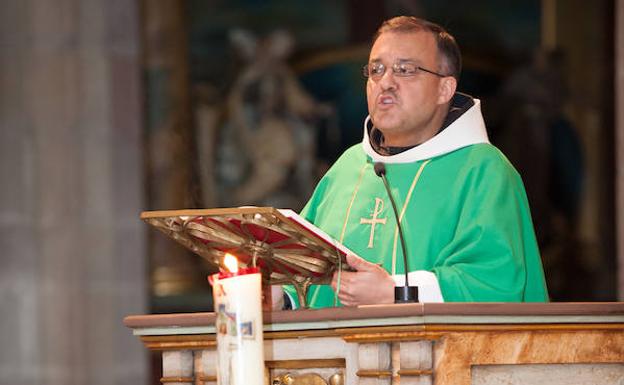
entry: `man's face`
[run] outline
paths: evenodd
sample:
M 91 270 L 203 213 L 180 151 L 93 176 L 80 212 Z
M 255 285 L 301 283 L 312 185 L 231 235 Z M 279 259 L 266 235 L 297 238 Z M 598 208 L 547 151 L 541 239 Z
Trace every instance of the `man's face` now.
M 369 58 L 369 63 L 380 62 L 386 67 L 385 73 L 379 78 L 369 77 L 367 83 L 367 99 L 369 112 L 372 122 L 384 135 L 386 146 L 406 146 L 421 143 L 434 136 L 437 132 L 446 114 L 449 90 L 443 87 L 443 82 L 450 78 L 441 78 L 435 75 L 421 71 L 410 77 L 399 77 L 393 74 L 392 69 L 393 64 L 407 61 L 433 71 L 439 71 L 438 51 L 434 36 L 428 32 L 387 32 L 380 35 L 372 47 Z

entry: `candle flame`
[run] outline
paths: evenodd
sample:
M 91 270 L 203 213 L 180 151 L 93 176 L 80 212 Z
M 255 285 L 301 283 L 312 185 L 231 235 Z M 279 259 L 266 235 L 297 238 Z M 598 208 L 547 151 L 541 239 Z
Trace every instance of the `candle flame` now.
M 237 273 L 238 271 L 238 262 L 237 258 L 233 255 L 229 253 L 226 253 L 224 257 L 223 263 L 228 270 L 232 273 Z

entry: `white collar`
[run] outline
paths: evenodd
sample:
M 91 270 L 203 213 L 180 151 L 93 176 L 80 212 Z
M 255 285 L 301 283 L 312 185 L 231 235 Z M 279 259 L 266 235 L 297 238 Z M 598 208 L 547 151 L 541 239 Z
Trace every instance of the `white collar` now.
M 367 126 L 370 119 L 370 115 L 365 119 L 364 126 L 364 136 L 362 144 L 364 150 L 367 155 L 371 157 L 374 162 L 393 163 L 408 163 L 428 159 L 454 151 L 467 146 L 479 143 L 489 143 L 485 124 L 481 112 L 479 99 L 474 99 L 474 105 L 467 110 L 451 124 L 435 136 L 425 142 L 410 149 L 395 155 L 386 156 L 378 154 L 372 147 L 369 139 Z

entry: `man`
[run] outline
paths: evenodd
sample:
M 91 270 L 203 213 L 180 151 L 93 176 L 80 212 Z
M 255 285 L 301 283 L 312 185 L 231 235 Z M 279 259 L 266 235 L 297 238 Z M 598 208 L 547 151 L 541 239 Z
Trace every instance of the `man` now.
M 406 241 L 410 284 L 419 286 L 420 302 L 465 301 L 542 302 L 548 299 L 544 277 L 525 192 L 519 175 L 500 151 L 489 143 L 478 100 L 455 92 L 461 68 L 460 53 L 453 37 L 438 25 L 413 17 L 400 16 L 384 22 L 374 37 L 368 64 L 364 68 L 369 115 L 365 121 L 363 142 L 347 150 L 321 180 L 301 215 L 362 257 L 348 256 L 347 262 L 356 271 L 336 273 L 330 286 L 312 286 L 308 295 L 309 307 L 333 306 L 338 301 L 345 306 L 394 302 L 394 285 L 402 285 L 404 280 L 403 254 L 398 244 L 397 220 L 382 181 L 374 172 L 374 163 L 383 162 Z M 291 288 L 286 287 L 289 298 L 297 305 Z

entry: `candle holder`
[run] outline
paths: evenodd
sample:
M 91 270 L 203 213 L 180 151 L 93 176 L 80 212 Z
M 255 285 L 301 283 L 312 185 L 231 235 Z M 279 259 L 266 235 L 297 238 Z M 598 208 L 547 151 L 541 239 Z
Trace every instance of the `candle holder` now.
M 261 297 L 261 276 L 260 271 L 257 267 L 241 268 L 237 267 L 235 271 L 217 273 L 210 276 L 209 280 L 213 287 L 213 293 L 216 318 L 217 348 L 217 385 L 264 385 L 264 367 L 263 328 Z M 234 263 L 239 264 L 235 259 Z

